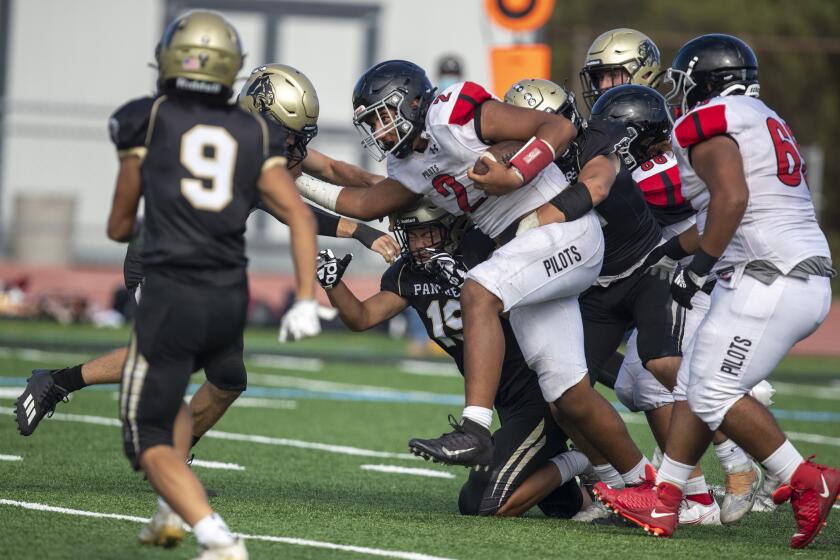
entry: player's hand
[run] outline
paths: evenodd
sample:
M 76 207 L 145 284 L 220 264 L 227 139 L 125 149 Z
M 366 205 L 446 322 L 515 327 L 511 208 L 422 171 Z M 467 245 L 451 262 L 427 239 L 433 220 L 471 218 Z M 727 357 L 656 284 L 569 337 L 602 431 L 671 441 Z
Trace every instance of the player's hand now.
M 292 340 L 293 341 L 316 336 L 321 332 L 320 320 L 330 320 L 336 316 L 337 310 L 319 305 L 315 299 L 302 299 L 295 302 L 282 318 L 278 339 L 282 343 Z
M 329 290 L 335 287 L 341 280 L 352 258 L 352 254 L 346 254 L 342 259 L 338 260 L 331 250 L 328 249 L 319 251 L 316 261 L 316 270 L 318 282 L 325 290 Z
M 424 264 L 425 270 L 442 284 L 458 288 L 462 286 L 466 278 L 467 270 L 449 254 L 445 252 L 435 252 Z
M 671 284 L 671 293 L 674 300 L 680 305 L 688 309 L 692 309 L 691 300 L 696 292 L 705 284 L 706 278 L 699 276 L 688 268 L 678 266 Z
M 663 244 L 653 250 L 650 257 L 652 259 L 656 259 L 656 261 L 649 267 L 648 272 L 653 275 L 657 276 L 664 281 L 671 281 L 674 275 L 678 265 L 678 261 L 665 254 Z
M 513 168 L 498 162 L 492 156 L 484 155 L 481 157 L 488 167 L 487 173 L 479 175 L 474 172 L 472 168 L 468 169 L 467 174 L 468 178 L 473 182 L 473 186 L 489 195 L 496 196 L 501 196 L 509 193 L 519 188 L 524 184 L 522 178 Z
M 400 254 L 400 246 L 389 234 L 383 234 L 374 241 L 370 248 L 372 250 L 380 254 L 387 263 L 394 263 Z

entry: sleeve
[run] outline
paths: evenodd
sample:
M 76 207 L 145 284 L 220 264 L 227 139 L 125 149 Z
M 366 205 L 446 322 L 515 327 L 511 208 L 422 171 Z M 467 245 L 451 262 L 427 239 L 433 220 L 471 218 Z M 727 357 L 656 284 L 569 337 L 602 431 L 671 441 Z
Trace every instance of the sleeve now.
M 737 142 L 737 135 L 744 130 L 744 122 L 738 116 L 737 111 L 732 110 L 735 103 L 728 103 L 723 100 L 738 100 L 734 98 L 723 98 L 719 103 L 703 105 L 689 112 L 676 123 L 672 135 L 676 142 L 681 148 L 686 149 L 712 137 L 720 135 L 727 135 Z
M 288 147 L 287 140 L 289 133 L 286 128 L 278 124 L 259 117 L 267 126 L 266 144 L 264 152 L 265 156 L 261 170 L 263 171 L 275 165 L 281 165 L 286 166 L 288 161 Z
M 386 270 L 381 279 L 380 286 L 380 291 L 385 291 L 393 293 L 403 298 L 399 285 L 403 270 L 406 265 L 404 258 L 400 258 Z
M 142 158 L 145 154 L 146 148 L 146 138 L 155 99 L 151 97 L 145 97 L 128 102 L 115 111 L 109 119 L 109 132 L 111 140 L 117 149 L 118 157 L 122 158 L 132 156 L 138 156 Z
M 448 124 L 462 126 L 472 121 L 478 109 L 484 102 L 494 97 L 478 84 L 469 81 L 464 82 L 454 101 L 449 117 Z
M 627 135 L 625 127 L 617 123 L 613 122 L 598 120 L 593 121 L 589 121 L 587 126 L 583 133 L 583 139 L 578 144 L 580 148 L 579 163 L 581 168 L 591 160 L 598 156 L 604 155 L 605 156 L 616 152 L 618 143 Z
M 330 237 L 337 237 L 337 232 L 340 216 L 330 213 L 318 207 L 305 203 L 310 209 L 315 217 L 317 230 L 315 234 Z M 282 219 L 273 213 L 261 199 L 256 203 L 256 208 L 263 211 L 282 223 L 286 223 Z

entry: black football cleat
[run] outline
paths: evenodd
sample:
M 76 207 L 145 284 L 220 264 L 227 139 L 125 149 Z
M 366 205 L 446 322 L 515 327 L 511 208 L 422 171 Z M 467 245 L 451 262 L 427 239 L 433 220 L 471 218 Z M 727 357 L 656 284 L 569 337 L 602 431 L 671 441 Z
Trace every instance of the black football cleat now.
M 468 467 L 489 465 L 493 457 L 494 445 L 490 431 L 474 421 L 464 418 L 458 424 L 450 414 L 449 421 L 453 431 L 434 439 L 424 439 L 414 438 L 409 441 L 409 447 L 411 452 L 427 460 L 431 459 L 435 462 L 450 465 L 459 465 Z
M 32 371 L 32 375 L 27 381 L 27 385 L 23 392 L 16 402 L 15 410 L 19 432 L 24 436 L 28 436 L 32 434 L 44 416 L 51 416 L 57 404 L 62 401 L 67 402 L 68 392 L 54 383 L 51 370 L 37 369 Z

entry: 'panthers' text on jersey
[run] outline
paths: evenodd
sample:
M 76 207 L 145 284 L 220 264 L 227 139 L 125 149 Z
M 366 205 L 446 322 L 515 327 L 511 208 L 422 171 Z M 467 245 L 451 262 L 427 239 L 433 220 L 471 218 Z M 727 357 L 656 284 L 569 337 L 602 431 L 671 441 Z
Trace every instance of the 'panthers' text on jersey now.
M 494 238 L 517 219 L 547 202 L 568 186 L 568 182 L 555 166 L 548 166 L 526 186 L 502 197 L 488 196 L 482 191 L 474 188 L 467 176 L 467 170 L 471 169 L 476 160 L 488 147 L 480 135 L 479 112 L 482 103 L 493 98 L 481 85 L 470 82 L 463 82 L 451 86 L 439 94 L 429 109 L 426 117 L 425 130 L 429 137 L 429 145 L 423 153 L 413 152 L 402 160 L 390 155 L 388 159 L 388 175 L 412 191 L 426 196 L 434 203 L 454 215 L 469 214 L 476 225 L 487 235 Z
M 672 137 L 681 177 L 684 194 L 698 211 L 697 224 L 701 233 L 705 225 L 710 195 L 705 184 L 692 168 L 689 154 L 692 146 L 716 135 L 727 135 L 736 142 L 740 151 L 749 194 L 748 205 L 742 220 L 730 243 L 716 266 L 717 270 L 758 260 L 768 261 L 785 274 L 804 259 L 817 256 L 830 257 L 827 241 L 818 225 L 806 177 L 805 165 L 792 131 L 785 121 L 759 99 L 745 96 L 726 96 L 715 98 L 694 108 L 675 123 Z
M 462 374 L 464 370 L 464 356 L 463 329 L 459 297 L 461 292 L 456 288 L 442 286 L 427 274 L 412 267 L 405 258 L 401 258 L 384 273 L 381 282 L 381 290 L 394 293 L 405 299 L 418 313 L 430 337 L 453 358 Z M 525 362 L 508 321 L 502 320 L 506 346 L 501 379 L 495 402 L 499 415 L 504 419 L 508 412 L 518 407 L 544 403 L 536 375 Z
M 657 156 L 643 163 L 632 172 L 633 178 L 642 192 L 646 201 L 658 222 L 663 228 L 692 218 L 695 213 L 694 209 L 682 193 L 682 187 L 676 158 L 671 151 Z
M 120 157 L 138 156 L 141 160 L 142 190 L 145 206 L 144 240 L 141 254 L 143 267 L 169 270 L 194 281 L 222 285 L 238 283 L 244 280 L 247 261 L 244 249 L 245 220 L 258 199 L 257 181 L 263 169 L 286 162 L 286 134 L 282 127 L 269 125 L 259 116 L 249 114 L 236 105 L 204 103 L 193 97 L 161 96 L 142 98 L 129 102 L 115 112 L 110 121 L 111 136 Z

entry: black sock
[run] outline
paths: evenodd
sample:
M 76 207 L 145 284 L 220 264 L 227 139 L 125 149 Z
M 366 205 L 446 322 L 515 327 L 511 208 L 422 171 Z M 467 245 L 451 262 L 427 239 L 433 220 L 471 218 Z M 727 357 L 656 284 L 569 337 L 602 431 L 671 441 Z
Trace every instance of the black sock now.
M 52 375 L 55 384 L 70 393 L 86 387 L 87 385 L 84 381 L 82 374 L 82 364 L 80 364 L 75 366 L 55 371 Z
M 191 448 L 195 446 L 198 442 L 200 440 L 201 436 L 199 436 L 193 435 L 192 438 Z

